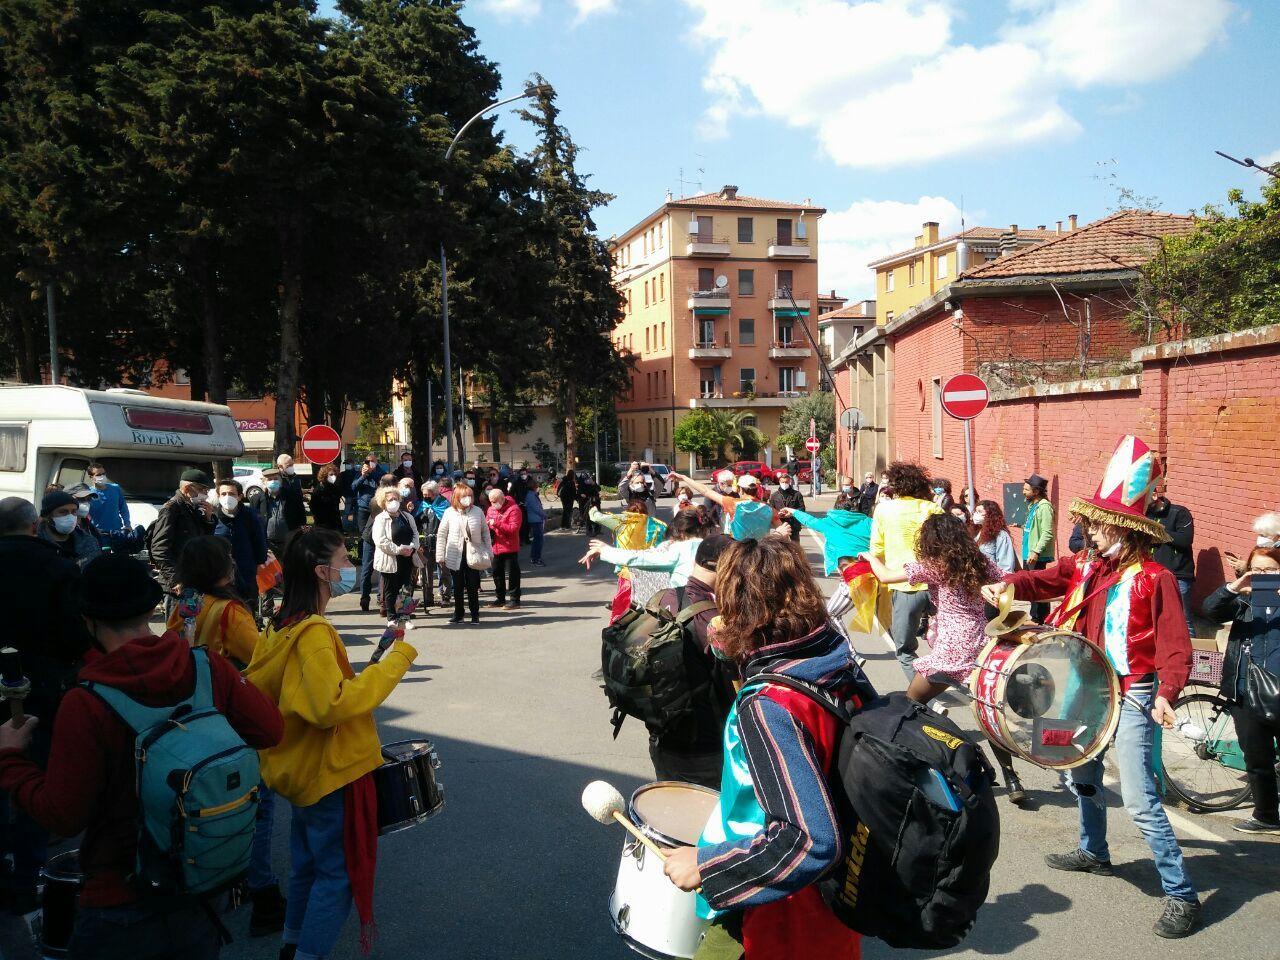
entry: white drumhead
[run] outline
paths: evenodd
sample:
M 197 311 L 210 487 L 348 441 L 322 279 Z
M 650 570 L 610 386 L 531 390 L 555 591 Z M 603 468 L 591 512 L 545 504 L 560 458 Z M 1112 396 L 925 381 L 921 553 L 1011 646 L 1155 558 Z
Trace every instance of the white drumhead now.
M 694 846 L 718 801 L 718 792 L 699 785 L 674 782 L 659 782 L 642 786 L 633 793 L 629 809 L 632 820 L 647 833 L 670 846 Z

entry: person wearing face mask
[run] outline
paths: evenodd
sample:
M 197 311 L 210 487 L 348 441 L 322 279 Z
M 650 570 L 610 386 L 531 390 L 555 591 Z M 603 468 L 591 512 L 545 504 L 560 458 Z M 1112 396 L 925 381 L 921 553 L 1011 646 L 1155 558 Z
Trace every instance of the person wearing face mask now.
M 1168 939 L 1188 936 L 1199 923 L 1200 904 L 1184 863 L 1182 852 L 1163 808 L 1152 762 L 1157 737 L 1154 724 L 1170 727 L 1177 721 L 1172 707 L 1191 673 L 1191 646 L 1178 587 L 1172 573 L 1153 559 L 1153 550 L 1170 536 L 1160 524 L 1147 516 L 1147 507 L 1162 470 L 1154 453 L 1139 437 L 1122 437 L 1094 497 L 1073 499 L 1070 510 L 1086 519 L 1095 551 L 1062 558 L 1045 569 L 1029 569 L 1005 575 L 1003 583 L 982 588 L 987 602 L 998 604 L 1005 584 L 1013 584 L 1017 600 L 1044 601 L 1065 596 L 1046 621 L 1052 626 L 1081 633 L 1102 649 L 1119 676 L 1123 698 L 1114 746 L 1124 804 L 1152 851 L 1165 897 L 1153 932 Z M 1102 793 L 1104 761 L 1102 756 L 1070 770 L 1072 789 L 1079 801 L 1080 845 L 1069 853 L 1048 855 L 1046 862 L 1052 869 L 1112 876 L 1107 840 L 1107 811 Z
M 1017 569 L 1017 559 L 1011 535 L 1008 530 L 1003 512 L 999 504 L 991 500 L 979 501 L 972 517 L 972 525 L 975 531 L 975 539 L 982 553 L 996 565 L 1003 573 L 1010 573 Z
M 415 466 L 415 460 L 412 452 L 406 450 L 401 455 L 399 465 L 391 472 L 397 481 L 398 486 L 402 485 L 407 480 L 416 492 L 425 478 Z
M 862 485 L 858 489 L 857 510 L 869 516 L 873 513 L 879 490 L 879 486 L 875 481 L 873 472 L 867 471 L 864 475 Z
M 1255 546 L 1264 549 L 1280 549 L 1280 512 L 1269 512 L 1261 515 L 1253 523 L 1252 530 L 1255 535 Z M 1226 556 L 1229 564 L 1238 578 L 1247 570 L 1247 563 L 1229 552 Z
M 342 532 L 341 506 L 341 495 L 339 487 L 339 475 L 335 466 L 331 464 L 320 467 L 310 494 L 310 510 L 316 526 Z
M 288 537 L 295 528 L 290 523 L 290 509 L 285 493 L 285 479 L 279 469 L 263 470 L 262 474 L 266 488 L 250 496 L 249 504 L 259 517 L 264 528 L 269 551 L 278 559 L 282 557 Z M 272 588 L 260 595 L 259 614 L 263 620 L 271 617 L 275 600 L 279 595 L 278 588 Z
M 305 500 L 303 495 L 301 479 L 297 474 L 294 459 L 288 453 L 282 453 L 277 457 L 276 464 L 280 473 L 281 485 L 280 492 L 285 504 L 286 516 L 290 531 L 298 529 L 305 525 L 307 521 Z
M 376 551 L 374 555 L 374 567 L 380 575 L 380 615 L 392 626 L 401 604 L 400 599 L 402 592 L 407 600 L 412 595 L 415 570 L 421 569 L 424 565 L 418 545 L 419 539 L 418 527 L 400 492 L 401 487 L 380 487 L 375 497 L 375 503 L 379 509 L 373 520 L 372 538 Z
M 524 508 L 527 494 L 531 486 L 537 487 L 531 480 L 527 468 L 522 468 L 503 480 L 502 488 L 509 498 L 517 504 L 521 511 L 522 521 L 520 531 L 520 542 L 527 545 L 531 540 L 531 534 L 529 520 Z
M 1037 474 L 1033 474 L 1024 481 L 1023 492 L 1027 508 L 1022 534 L 1022 561 L 1027 570 L 1044 569 L 1054 559 L 1054 537 L 1055 517 L 1053 507 L 1047 498 L 1048 480 Z M 1031 605 L 1030 616 L 1036 623 L 1043 623 L 1049 611 L 1049 603 L 1038 602 Z
M 42 510 L 43 518 L 38 535 L 52 543 L 65 558 L 77 563 L 81 568 L 102 553 L 102 539 L 92 525 L 90 519 L 90 500 L 93 494 L 85 485 L 79 484 L 66 491 L 55 491 L 71 501 L 51 511 Z M 45 496 L 44 504 L 48 503 L 53 494 Z
M 807 508 L 803 495 L 795 486 L 790 474 L 784 471 L 777 474 L 778 489 L 770 496 L 768 504 L 781 514 L 782 510 L 803 511 Z M 790 535 L 793 542 L 799 542 L 801 525 L 794 517 L 788 516 L 786 521 L 791 531 Z
M 256 574 L 258 569 L 268 558 L 268 546 L 262 522 L 254 509 L 243 501 L 243 489 L 239 481 L 225 477 L 217 483 L 217 505 L 214 511 L 214 535 L 229 540 L 235 568 L 235 587 L 237 595 L 252 610 L 258 610 L 259 591 Z
M 944 512 L 949 512 L 955 503 L 952 493 L 951 481 L 944 478 L 935 478 L 930 481 L 931 490 L 933 497 L 933 502 L 939 506 Z
M 192 468 L 181 473 L 177 494 L 161 507 L 149 535 L 149 556 L 158 572 L 161 585 L 165 591 L 165 617 L 169 616 L 177 602 L 177 595 L 180 584 L 178 562 L 183 547 L 195 537 L 211 534 L 215 525 L 213 515 L 214 506 L 208 495 L 214 484 L 209 475 L 203 470 Z
M 0 787 L 35 821 L 60 836 L 81 836 L 78 865 L 83 874 L 69 956 L 107 958 L 146 957 L 158 960 L 212 960 L 221 946 L 220 927 L 208 905 L 197 898 L 151 897 L 134 878 L 138 856 L 140 802 L 136 792 L 135 733 L 107 703 L 100 692 L 78 684 L 67 692 L 58 713 L 46 764 L 23 756 L 34 735 L 37 740 L 52 718 L 35 713 L 16 729 L 12 720 L 0 727 Z M 281 715 L 268 698 L 244 681 L 228 659 L 192 650 L 184 638 L 170 631 L 159 637 L 150 628 L 151 617 L 164 592 L 140 561 L 122 554 L 105 554 L 84 568 L 77 597 L 78 611 L 98 653 L 78 673 L 82 684 L 111 688 L 151 707 L 175 706 L 190 698 L 203 674 L 213 705 L 249 747 L 263 751 L 279 743 L 283 727 Z
M 722 470 L 714 475 L 714 485 L 712 489 L 719 497 L 707 497 L 706 505 L 709 519 L 723 531 L 726 525 L 725 512 L 723 505 L 726 498 L 732 500 L 738 499 L 738 493 L 735 486 L 736 477 L 731 470 Z M 672 476 L 677 483 L 681 482 L 679 474 L 673 472 Z M 688 484 L 696 493 L 701 493 L 697 486 L 693 484 Z
M 530 535 L 531 550 L 530 555 L 532 565 L 539 567 L 546 566 L 542 558 L 545 534 L 546 512 L 538 489 L 536 485 L 531 485 L 526 489 L 523 505 L 523 513 L 526 520 Z
M 579 501 L 579 491 L 575 472 L 571 469 L 567 469 L 563 477 L 556 481 L 554 487 L 557 497 L 561 503 L 561 529 L 568 529 L 572 527 L 575 502 Z M 589 507 L 581 509 L 584 522 Z
M 1155 559 L 1174 574 L 1183 598 L 1183 606 L 1189 632 L 1195 633 L 1191 605 L 1191 595 L 1195 582 L 1195 568 L 1193 551 L 1194 525 L 1192 514 L 1187 507 L 1172 502 L 1167 498 L 1167 481 L 1162 477 L 1158 482 L 1147 512 L 1148 517 L 1159 522 L 1169 536 L 1169 542 L 1158 546 L 1155 551 Z
M 290 536 L 283 558 L 283 595 L 279 609 L 259 642 L 245 677 L 279 707 L 285 730 L 277 745 L 260 753 L 262 781 L 291 805 L 290 874 L 281 957 L 315 958 L 330 957 L 353 904 L 357 910 L 362 942 L 368 943 L 373 931 L 373 893 L 377 843 L 377 798 L 372 774 L 384 761 L 374 715 L 418 657 L 418 651 L 403 639 L 397 640 L 378 662 L 367 665 L 357 674 L 352 668 L 344 642 L 324 614 L 333 599 L 353 591 L 358 579 L 342 536 L 331 530 L 309 527 Z
M 128 533 L 132 527 L 128 506 L 123 492 L 118 484 L 109 481 L 105 467 L 100 463 L 95 462 L 90 464 L 86 471 L 88 483 L 97 495 L 90 504 L 90 517 L 94 525 L 102 534 L 109 536 Z
M 1205 617 L 1216 623 L 1231 623 L 1219 692 L 1234 704 L 1232 714 L 1252 793 L 1253 809 L 1251 818 L 1232 823 L 1234 831 L 1250 834 L 1280 835 L 1280 803 L 1278 799 L 1276 765 L 1280 755 L 1280 724 L 1271 723 L 1247 707 L 1245 697 L 1246 676 L 1250 662 L 1271 675 L 1280 675 L 1280 609 L 1271 608 L 1271 616 L 1266 616 L 1267 607 L 1254 607 L 1251 603 L 1254 576 L 1280 574 L 1280 549 L 1256 546 L 1248 556 L 1244 573 L 1234 581 L 1220 587 L 1203 601 L 1202 608 Z
M 442 517 L 436 540 L 436 560 L 450 572 L 452 579 L 452 590 L 455 606 L 451 624 L 463 623 L 464 596 L 470 612 L 472 624 L 479 622 L 479 592 L 480 570 L 491 566 L 493 557 L 491 536 L 484 512 L 477 506 L 474 489 L 465 484 L 457 484 L 453 490 L 450 507 Z
M 675 503 L 672 509 L 673 514 L 678 516 L 681 511 L 695 508 L 693 501 L 693 491 L 686 485 L 680 485 L 677 489 Z

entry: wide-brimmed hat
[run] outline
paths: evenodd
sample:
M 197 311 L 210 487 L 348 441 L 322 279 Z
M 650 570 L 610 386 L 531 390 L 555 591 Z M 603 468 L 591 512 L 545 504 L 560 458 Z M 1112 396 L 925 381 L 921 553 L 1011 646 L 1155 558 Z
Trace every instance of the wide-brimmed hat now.
M 1146 511 L 1151 501 L 1154 489 L 1163 472 L 1159 459 L 1147 444 L 1135 436 L 1126 435 L 1120 441 L 1112 456 L 1100 485 L 1092 498 L 1074 498 L 1068 510 L 1094 522 L 1110 524 L 1138 531 L 1151 537 L 1158 543 L 1170 542 L 1169 535 L 1157 520 L 1147 517 Z

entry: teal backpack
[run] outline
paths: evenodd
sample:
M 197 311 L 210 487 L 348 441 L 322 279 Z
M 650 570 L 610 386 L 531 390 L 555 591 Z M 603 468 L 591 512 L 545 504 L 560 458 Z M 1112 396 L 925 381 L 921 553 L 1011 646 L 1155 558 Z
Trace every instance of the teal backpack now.
M 135 883 L 146 893 L 157 896 L 213 894 L 234 884 L 247 870 L 258 805 L 260 776 L 257 752 L 245 743 L 214 704 L 208 650 L 197 648 L 192 650 L 196 679 L 192 696 L 174 706 L 146 707 L 119 690 L 100 683 L 87 682 L 82 685 L 105 702 L 135 734 L 136 789 L 139 801 L 139 830 Z

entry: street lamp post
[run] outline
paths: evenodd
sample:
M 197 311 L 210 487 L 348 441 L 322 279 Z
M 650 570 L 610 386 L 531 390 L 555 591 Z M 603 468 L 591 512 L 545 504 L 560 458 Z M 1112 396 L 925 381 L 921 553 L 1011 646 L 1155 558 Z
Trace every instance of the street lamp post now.
M 443 235 L 440 244 L 443 345 L 443 374 L 446 426 L 447 462 L 451 470 L 454 464 L 454 416 L 451 383 L 452 379 L 450 329 L 447 272 L 447 258 Z M 444 159 L 448 163 L 458 142 L 470 127 L 483 116 L 506 105 L 525 99 L 533 98 L 541 94 L 542 88 L 534 86 L 525 90 L 522 94 L 493 103 L 479 111 L 460 128 L 448 147 Z M 444 190 L 443 183 L 440 188 L 440 195 L 443 200 Z

